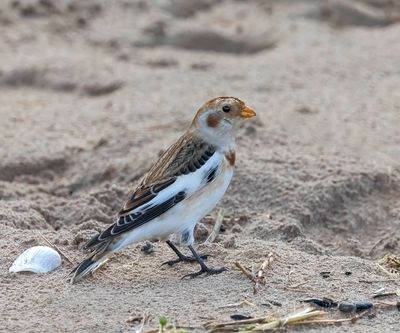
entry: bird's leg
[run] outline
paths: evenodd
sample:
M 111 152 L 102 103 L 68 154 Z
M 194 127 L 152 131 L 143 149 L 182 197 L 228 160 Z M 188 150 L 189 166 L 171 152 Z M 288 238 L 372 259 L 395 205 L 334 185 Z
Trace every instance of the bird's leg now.
M 197 262 L 198 260 L 193 256 L 187 256 L 181 253 L 179 250 L 171 241 L 167 240 L 166 242 L 169 247 L 175 252 L 178 257 L 178 259 L 168 261 L 163 263 L 162 265 L 167 265 L 172 266 L 180 262 Z M 200 258 L 203 259 L 207 259 L 208 255 L 201 255 Z
M 194 248 L 190 245 L 188 245 L 189 248 L 193 255 L 193 256 L 199 264 L 201 268 L 198 272 L 186 274 L 186 275 L 181 278 L 183 279 L 187 277 L 193 278 L 199 276 L 203 274 L 210 274 L 208 275 L 218 274 L 226 270 L 224 267 L 215 269 L 216 268 L 211 268 L 207 267 L 203 260 L 197 253 Z

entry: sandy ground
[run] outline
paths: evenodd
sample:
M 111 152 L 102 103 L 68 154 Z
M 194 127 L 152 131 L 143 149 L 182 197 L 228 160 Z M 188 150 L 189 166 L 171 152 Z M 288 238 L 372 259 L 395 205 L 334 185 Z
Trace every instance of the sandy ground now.
M 146 312 L 151 316 L 147 328 L 156 328 L 159 315 L 166 315 L 179 325 L 194 327 L 190 331 L 203 332 L 202 324 L 211 319 L 225 320 L 237 313 L 253 316 L 288 313 L 300 305 L 299 299 L 328 296 L 337 300 L 371 300 L 373 292 L 383 287 L 390 291 L 400 287 L 399 281 L 366 283 L 359 280 L 380 281 L 389 278 L 376 264 L 387 253 L 400 253 L 400 44 L 399 3 L 395 1 L 243 1 L 123 0 L 103 1 L 3 0 L 0 6 L 0 229 L 0 308 L 1 332 L 134 332 L 135 324 L 128 319 Z M 231 268 L 225 274 L 183 281 L 179 277 L 198 268 L 186 263 L 172 268 L 159 265 L 174 256 L 164 244 L 155 244 L 154 252 L 146 255 L 139 244 L 123 251 L 90 279 L 71 286 L 64 277 L 74 266 L 64 260 L 60 269 L 49 275 L 11 274 L 7 270 L 17 255 L 30 246 L 45 244 L 39 232 L 60 248 L 76 264 L 83 258 L 82 243 L 111 221 L 137 180 L 187 125 L 202 102 L 219 95 L 235 95 L 255 108 L 259 116 L 243 128 L 238 140 L 237 169 L 230 189 L 218 207 L 225 210 L 224 228 L 214 244 L 198 245 L 201 251 L 211 254 L 210 264 Z M 355 323 L 286 330 L 314 332 L 395 332 L 399 326 L 399 311 L 374 310 Z M 266 273 L 266 284 L 254 296 L 251 283 L 232 266 L 236 260 L 255 270 L 271 251 L 276 259 Z M 199 228 L 198 243 L 202 243 L 215 220 L 216 211 Z M 240 302 L 247 299 L 256 307 L 224 308 L 226 304 Z M 336 311 L 330 311 L 329 318 L 345 317 Z

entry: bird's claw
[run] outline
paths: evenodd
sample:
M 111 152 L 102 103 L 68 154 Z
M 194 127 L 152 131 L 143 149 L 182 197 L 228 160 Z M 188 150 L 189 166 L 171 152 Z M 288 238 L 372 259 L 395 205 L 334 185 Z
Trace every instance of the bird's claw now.
M 167 265 L 169 266 L 173 266 L 178 263 L 183 262 L 197 262 L 197 259 L 193 256 L 183 256 L 173 260 L 167 261 L 161 264 L 161 266 Z M 210 255 L 201 255 L 200 258 L 206 260 L 209 256 Z
M 194 278 L 199 276 L 203 274 L 212 275 L 219 274 L 227 270 L 225 267 L 219 268 L 213 269 L 215 268 L 202 267 L 198 272 L 190 273 L 185 275 L 180 279 L 190 278 Z

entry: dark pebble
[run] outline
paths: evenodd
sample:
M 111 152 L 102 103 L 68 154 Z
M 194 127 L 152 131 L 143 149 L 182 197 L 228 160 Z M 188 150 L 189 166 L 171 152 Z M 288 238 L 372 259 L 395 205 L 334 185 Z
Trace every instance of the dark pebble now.
M 330 277 L 331 273 L 332 272 L 327 271 L 325 272 L 320 272 L 320 276 L 323 278 L 327 278 Z
M 254 317 L 238 314 L 234 314 L 236 315 L 232 315 L 230 316 L 232 320 L 238 320 L 236 321 L 242 320 L 251 319 Z
M 345 313 L 347 313 L 354 312 L 356 309 L 356 305 L 352 303 L 348 302 L 343 302 L 339 303 L 339 310 Z
M 356 305 L 356 309 L 357 311 L 361 311 L 369 309 L 373 307 L 373 304 L 369 302 L 360 302 L 355 304 Z
M 315 304 L 315 305 L 326 308 L 336 307 L 337 305 L 338 304 L 331 299 L 327 298 L 320 299 L 316 299 L 312 298 L 313 299 L 307 299 L 302 301 L 302 302 Z

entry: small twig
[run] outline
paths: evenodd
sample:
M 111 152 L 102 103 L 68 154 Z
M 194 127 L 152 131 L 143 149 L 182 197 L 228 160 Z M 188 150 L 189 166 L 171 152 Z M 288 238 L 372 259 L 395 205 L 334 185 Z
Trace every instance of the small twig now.
M 256 283 L 255 278 L 248 269 L 243 266 L 238 262 L 236 262 L 234 263 L 237 268 L 251 281 L 255 283 Z
M 392 275 L 399 276 L 400 278 L 400 257 L 399 257 L 392 255 L 387 255 L 380 261 L 382 261 L 391 268 L 390 274 L 391 273 Z
M 70 258 L 58 247 L 54 244 L 49 241 L 39 230 L 38 232 L 39 236 L 51 247 L 57 250 L 64 259 L 72 265 L 74 265 L 74 264 Z
M 274 261 L 274 257 L 272 252 L 270 252 L 267 257 L 267 258 L 261 265 L 257 273 L 257 275 L 255 278 L 254 293 L 256 293 L 259 288 L 260 284 L 265 284 L 265 280 L 264 273 L 266 268 L 271 266 L 272 262 Z
M 379 268 L 386 274 L 390 277 L 394 277 L 392 276 L 396 275 L 390 272 L 378 263 L 377 265 L 378 267 Z
M 261 305 L 267 306 L 274 305 L 272 306 L 282 307 L 282 303 L 272 300 L 269 300 L 267 299 L 263 301 L 267 303 L 262 303 Z
M 197 331 L 203 329 L 203 327 L 199 326 L 188 326 L 182 325 L 179 325 L 175 326 L 173 331 L 170 333 L 181 332 L 181 330 L 188 331 L 192 332 L 191 331 L 195 330 Z
M 296 312 L 285 317 L 281 319 L 278 319 L 254 328 L 250 332 L 263 332 L 269 330 L 274 330 L 279 327 L 283 327 L 289 325 L 300 325 L 307 319 L 326 315 L 326 311 L 316 310 L 310 307 Z
M 141 333 L 143 331 L 144 327 L 148 322 L 150 317 L 150 315 L 144 311 L 143 314 L 143 319 L 141 325 L 137 331 L 136 333 Z
M 370 280 L 360 279 L 359 282 L 362 283 L 375 283 L 392 282 L 398 282 L 396 281 L 400 282 L 400 279 L 392 278 L 394 279 L 382 279 Z
M 272 252 L 270 252 L 267 257 L 261 265 L 256 275 L 255 275 L 242 265 L 239 262 L 235 262 L 235 266 L 251 281 L 254 283 L 253 290 L 254 294 L 257 292 L 261 284 L 265 284 L 265 276 L 264 278 L 265 269 L 271 266 L 271 265 L 274 260 L 274 256 Z
M 363 317 L 366 313 L 370 312 L 367 310 L 359 314 L 352 316 L 354 317 L 335 319 L 323 319 L 309 320 L 305 320 L 298 323 L 299 324 L 334 324 L 346 322 L 352 322 Z
M 132 318 L 128 318 L 127 323 L 131 323 L 137 321 L 137 320 L 139 321 L 140 319 L 140 326 L 137 328 L 133 328 L 134 332 L 137 333 L 142 333 L 143 330 L 145 325 L 148 323 L 150 316 L 149 314 L 148 314 L 144 311 L 142 315 L 142 316 Z
M 400 302 L 386 302 L 380 301 L 375 304 L 375 307 L 382 308 L 392 308 L 394 307 L 400 310 Z
M 383 287 L 374 292 L 374 294 L 378 294 L 383 293 L 386 289 L 387 288 Z
M 227 305 L 220 306 L 217 308 L 225 308 L 236 307 L 240 307 L 246 305 L 250 306 L 255 307 L 256 305 L 252 303 L 247 300 L 244 300 L 244 301 L 236 303 L 227 304 Z
M 299 287 L 309 283 L 312 280 L 310 279 L 308 280 L 307 280 L 292 286 L 287 286 L 286 289 L 297 289 Z
M 378 293 L 375 294 L 371 297 L 374 298 L 388 297 L 393 296 L 400 296 L 400 291 L 394 291 L 394 292 Z
M 210 234 L 206 240 L 205 243 L 210 243 L 214 242 L 218 235 L 220 231 L 221 226 L 224 218 L 225 214 L 223 209 L 220 209 L 218 212 L 214 226 Z
M 238 332 L 249 333 L 273 331 L 286 326 L 293 326 L 317 324 L 335 324 L 347 322 L 353 322 L 364 316 L 364 315 L 370 311 L 365 311 L 349 318 L 331 319 L 325 319 L 321 318 L 328 313 L 325 311 L 317 310 L 312 307 L 308 307 L 303 309 L 300 309 L 283 317 L 279 318 L 268 316 L 239 321 L 234 321 L 219 323 L 208 322 L 204 326 L 212 332 Z M 398 306 L 395 304 L 389 304 L 392 306 Z
M 274 257 L 272 252 L 270 252 L 267 257 L 267 258 L 262 264 L 258 272 L 257 276 L 259 279 L 263 278 L 263 275 L 264 271 L 268 266 L 269 268 L 274 260 Z
M 296 324 L 296 322 L 311 318 L 318 317 L 326 315 L 325 311 L 316 310 L 312 307 L 308 307 L 296 311 L 282 318 L 278 318 L 267 316 L 245 320 L 237 321 L 233 321 L 221 323 L 206 323 L 204 326 L 212 332 L 239 332 L 237 331 L 250 333 L 251 332 L 263 332 L 273 330 L 283 326 Z

